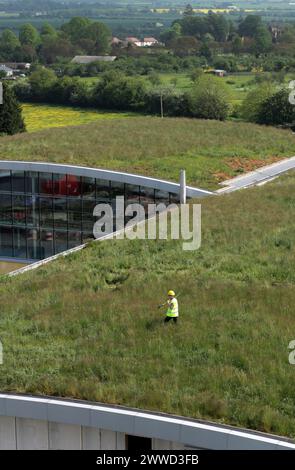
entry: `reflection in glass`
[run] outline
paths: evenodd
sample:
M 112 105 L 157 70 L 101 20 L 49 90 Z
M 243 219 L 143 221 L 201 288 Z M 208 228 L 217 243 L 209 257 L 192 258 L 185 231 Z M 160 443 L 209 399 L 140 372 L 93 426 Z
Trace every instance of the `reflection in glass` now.
M 24 193 L 25 189 L 25 179 L 24 172 L 22 171 L 12 171 L 12 191 L 15 192 L 19 192 Z
M 69 231 L 68 234 L 68 249 L 76 247 L 82 244 L 82 235 L 80 231 Z
M 54 217 L 54 228 L 59 229 L 57 228 L 61 228 L 67 230 L 67 221 L 68 217 L 67 214 L 67 198 L 55 198 L 53 199 L 54 205 L 53 209 Z
M 68 198 L 68 229 L 70 230 L 74 229 L 80 231 L 82 228 L 82 200 L 79 198 Z
M 98 179 L 96 179 L 96 196 L 97 202 L 106 203 L 108 203 L 110 199 L 110 181 L 106 180 Z
M 39 197 L 35 195 L 31 195 L 33 196 L 27 196 L 26 199 L 26 210 L 27 222 L 27 226 L 32 227 L 39 227 Z
M 11 172 L 8 170 L 0 170 L 0 192 L 5 191 L 11 191 Z
M 26 205 L 25 196 L 23 195 L 13 195 L 12 198 L 12 214 L 13 224 L 16 225 L 25 225 L 26 223 Z
M 85 233 L 85 231 L 92 232 L 93 228 L 96 221 L 96 219 L 93 215 L 93 212 L 96 205 L 96 201 L 88 200 L 83 200 L 82 207 L 82 228 Z
M 82 184 L 81 182 L 82 190 L 82 194 L 83 198 L 91 198 L 95 199 L 95 192 L 96 194 L 95 185 L 95 178 L 87 177 L 82 177 Z
M 6 257 L 12 257 L 13 255 L 13 228 L 11 227 L 1 227 L 0 225 L 0 252 L 1 256 Z
M 55 253 L 59 253 L 67 250 L 68 246 L 67 239 L 67 232 L 65 231 L 55 231 Z
M 82 242 L 93 238 L 93 229 L 97 218 L 93 216 L 94 207 L 98 204 L 106 204 L 111 203 L 113 208 L 113 215 L 115 215 L 115 204 L 117 195 L 125 197 L 125 204 L 140 203 L 146 210 L 149 203 L 160 202 L 167 204 L 169 200 L 178 202 L 178 196 L 150 188 L 88 177 L 40 172 L 0 170 L 0 256 L 5 256 L 34 259 L 42 259 L 70 248 L 79 246 Z M 122 228 L 124 221 L 124 203 L 122 209 L 122 219 L 117 228 L 113 220 L 114 230 Z M 125 223 L 129 220 L 125 217 Z
M 41 197 L 40 200 L 40 225 L 43 227 L 47 227 L 52 228 L 53 226 L 53 199 L 48 197 L 49 198 Z
M 11 195 L 9 194 L 1 194 L 0 197 L 0 223 L 3 224 L 11 224 L 12 222 L 12 214 Z
M 31 259 L 41 259 L 40 246 L 39 231 L 36 229 L 28 229 L 27 232 L 27 248 L 28 258 Z
M 27 232 L 26 228 L 22 228 L 20 227 L 18 228 L 14 228 L 13 231 L 14 254 L 14 257 L 21 258 L 27 258 L 27 251 L 26 246 L 27 248 L 27 243 L 26 238 Z
M 47 173 L 43 172 L 39 174 L 39 188 L 40 194 L 51 195 L 53 194 L 53 177 L 52 173 Z
M 37 172 L 25 172 L 25 190 L 27 193 L 38 194 L 39 192 L 39 173 Z
M 43 259 L 51 256 L 54 254 L 53 247 L 53 231 L 51 230 L 41 230 L 40 233 L 40 250 L 41 258 Z

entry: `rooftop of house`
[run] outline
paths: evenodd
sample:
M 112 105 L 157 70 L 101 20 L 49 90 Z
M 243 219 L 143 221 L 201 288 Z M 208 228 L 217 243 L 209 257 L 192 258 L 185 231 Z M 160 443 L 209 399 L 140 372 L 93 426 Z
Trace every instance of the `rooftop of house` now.
M 99 61 L 108 62 L 114 62 L 112 61 L 116 60 L 116 56 L 75 56 L 72 60 L 71 62 L 73 63 L 86 64 L 93 62 Z

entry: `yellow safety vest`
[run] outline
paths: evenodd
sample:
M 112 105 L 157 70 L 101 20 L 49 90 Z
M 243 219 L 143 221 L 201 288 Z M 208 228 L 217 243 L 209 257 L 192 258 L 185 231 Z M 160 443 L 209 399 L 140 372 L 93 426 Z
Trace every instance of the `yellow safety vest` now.
M 178 317 L 178 302 L 176 298 L 174 298 L 169 302 L 168 300 L 168 308 L 166 314 L 169 317 Z

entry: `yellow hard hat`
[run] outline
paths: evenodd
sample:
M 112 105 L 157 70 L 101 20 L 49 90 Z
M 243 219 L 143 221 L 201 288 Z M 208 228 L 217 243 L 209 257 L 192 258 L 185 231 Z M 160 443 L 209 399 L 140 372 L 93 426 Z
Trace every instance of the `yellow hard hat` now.
M 175 296 L 175 292 L 173 290 L 169 290 L 168 292 L 168 296 L 173 296 L 174 297 Z

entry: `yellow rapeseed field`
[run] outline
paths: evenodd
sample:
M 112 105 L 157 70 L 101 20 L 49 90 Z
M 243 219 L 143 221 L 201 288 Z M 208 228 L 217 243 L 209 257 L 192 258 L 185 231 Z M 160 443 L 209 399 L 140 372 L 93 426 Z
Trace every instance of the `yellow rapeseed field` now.
M 76 108 L 63 106 L 58 106 L 38 104 L 23 104 L 22 106 L 25 123 L 28 132 L 32 132 L 54 127 L 60 127 L 85 124 L 99 120 L 106 119 L 114 119 L 131 116 L 131 114 L 126 113 L 104 112 L 91 109 Z

